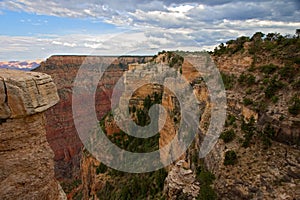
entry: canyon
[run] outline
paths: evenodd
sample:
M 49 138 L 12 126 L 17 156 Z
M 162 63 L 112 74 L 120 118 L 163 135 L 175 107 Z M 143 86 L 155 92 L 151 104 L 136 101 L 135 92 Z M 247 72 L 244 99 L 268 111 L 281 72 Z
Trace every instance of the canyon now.
M 288 113 L 287 100 L 281 101 L 281 105 L 269 103 L 267 110 L 258 110 L 253 106 L 246 105 L 243 101 L 244 96 L 254 98 L 249 93 L 245 95 L 245 89 L 236 81 L 234 88 L 227 89 L 227 116 L 224 133 L 230 130 L 234 130 L 235 138 L 229 142 L 220 139 L 204 160 L 198 158 L 198 154 L 202 141 L 207 131 L 212 107 L 207 89 L 204 82 L 199 79 L 199 73 L 186 59 L 174 69 L 180 71 L 193 86 L 194 93 L 197 98 L 202 115 L 199 124 L 199 135 L 197 135 L 194 143 L 177 161 L 166 168 L 168 174 L 165 180 L 164 193 L 168 199 L 186 198 L 191 199 L 210 190 L 198 179 L 193 174 L 199 174 L 199 167 L 204 165 L 206 169 L 212 172 L 216 178 L 212 186 L 218 195 L 226 199 L 246 199 L 250 198 L 279 199 L 292 199 L 299 196 L 298 186 L 299 182 L 299 155 L 298 143 L 299 139 L 299 129 L 298 118 Z M 175 95 L 165 88 L 150 84 L 136 90 L 130 100 L 129 110 L 143 110 L 148 94 L 152 100 L 154 92 L 162 96 L 161 104 L 166 108 L 168 115 L 166 123 L 159 134 L 159 147 L 163 147 L 177 136 L 177 120 L 180 120 L 180 108 Z M 103 197 L 99 191 L 106 191 L 107 184 L 116 184 L 114 180 L 118 180 L 122 177 L 111 175 L 109 170 L 99 174 L 95 173 L 101 164 L 95 164 L 95 159 L 89 154 L 87 161 L 82 163 L 83 169 L 89 169 L 88 180 L 82 183 L 86 188 L 83 193 L 97 199 Z M 151 80 L 151 71 L 160 71 L 154 67 L 148 70 L 148 64 L 134 64 L 128 66 L 129 70 L 124 73 L 127 89 L 134 88 L 140 80 L 131 74 L 132 69 L 146 80 Z M 104 118 L 104 127 L 109 135 L 114 135 L 120 131 L 110 114 Z M 166 53 L 157 56 L 152 62 L 169 65 L 171 57 Z M 225 165 L 227 151 L 238 155 L 234 164 Z M 170 152 L 159 155 L 162 163 L 173 155 L 178 148 L 173 148 Z M 252 139 L 248 139 L 243 126 L 255 129 Z M 295 96 L 296 90 L 291 89 L 277 92 L 288 93 L 287 97 Z M 247 66 L 231 64 L 242 70 L 237 76 L 247 72 Z M 273 109 L 281 109 L 280 113 L 286 115 L 283 120 L 279 115 L 269 111 Z M 138 121 L 137 114 L 131 113 L 133 120 Z M 269 136 L 265 136 L 269 131 L 273 133 Z M 257 79 L 259 83 L 259 72 L 257 72 Z M 222 61 L 217 65 L 222 67 Z M 114 187 L 110 186 L 111 190 L 115 191 Z M 228 72 L 225 70 L 221 70 L 221 73 Z M 250 126 L 252 119 L 254 123 Z M 125 180 L 130 177 L 126 175 Z M 234 64 L 235 59 L 231 59 Z
M 237 46 L 229 45 L 227 50 L 220 55 L 213 54 L 212 57 L 216 65 L 220 69 L 227 95 L 227 117 L 224 130 L 215 146 L 204 159 L 199 159 L 197 154 L 207 130 L 210 118 L 211 105 L 208 92 L 204 83 L 199 78 L 199 74 L 185 58 L 178 66 L 173 67 L 180 72 L 192 83 L 202 114 L 199 124 L 199 134 L 196 138 L 195 142 L 177 162 L 166 168 L 168 175 L 165 180 L 164 193 L 169 200 L 178 198 L 191 199 L 197 195 L 206 196 L 208 195 L 226 199 L 296 199 L 300 196 L 299 185 L 299 138 L 299 113 L 292 111 L 291 108 L 296 109 L 296 100 L 299 95 L 297 88 L 299 80 L 299 63 L 286 58 L 286 54 L 293 58 L 299 57 L 299 51 L 292 51 L 295 47 L 295 43 L 291 43 L 290 47 L 277 46 L 284 52 L 289 51 L 289 54 L 283 53 L 277 54 L 275 49 L 272 54 L 262 47 L 263 53 L 258 52 L 253 55 L 250 48 L 254 41 L 243 43 L 242 50 L 232 53 Z M 162 105 L 168 110 L 168 114 L 176 113 L 177 109 L 176 97 L 162 88 L 153 85 L 139 89 L 132 98 L 131 103 L 137 108 L 143 109 L 143 104 L 150 93 L 157 92 L 162 93 Z M 164 129 L 160 133 L 159 145 L 162 147 L 175 137 L 176 125 L 173 118 L 168 118 Z M 200 177 L 204 169 L 199 171 L 199 166 L 203 166 L 214 174 L 215 180 L 207 183 L 216 192 L 216 196 Z M 152 62 L 162 63 L 168 65 L 172 62 L 174 54 L 167 52 L 158 54 Z M 99 190 L 105 190 L 106 186 L 100 185 L 106 182 L 104 177 L 111 177 L 107 172 L 93 177 Z M 146 69 L 145 64 L 129 66 L 129 69 Z M 189 176 L 190 170 L 195 174 L 199 174 L 200 178 Z M 137 80 L 129 78 L 128 83 L 133 85 Z M 162 161 L 172 154 L 165 154 L 161 156 Z M 115 125 L 111 118 L 109 130 Z M 94 198 L 102 198 L 94 191 Z M 92 181 L 86 184 L 96 188 Z M 259 45 L 268 45 L 267 41 Z M 276 79 L 277 83 L 271 81 Z M 99 175 L 103 178 L 97 179 Z M 185 189 L 187 185 L 190 190 Z
M 72 181 L 80 178 L 80 162 L 82 149 L 83 145 L 78 135 L 73 121 L 72 108 L 72 89 L 74 80 L 79 69 L 82 64 L 97 65 L 97 63 L 102 62 L 101 56 L 53 56 L 41 63 L 40 67 L 36 68 L 34 71 L 47 73 L 52 77 L 54 82 L 57 86 L 58 93 L 61 101 L 53 107 L 46 111 L 46 118 L 47 124 L 46 128 L 47 132 L 47 139 L 55 155 L 54 159 L 55 163 L 55 174 L 57 179 L 62 180 L 70 180 Z M 137 63 L 146 62 L 152 58 L 150 57 L 145 57 L 121 57 L 114 59 L 103 77 L 99 82 L 99 85 L 96 94 L 96 107 L 98 119 L 101 119 L 110 109 L 110 99 L 113 87 L 120 77 L 123 75 L 124 71 L 129 63 Z
M 23 188 L 27 194 L 43 198 L 59 199 L 63 192 L 55 179 L 59 181 L 68 199 L 162 199 L 296 199 L 300 197 L 300 162 L 299 158 L 300 132 L 300 99 L 299 38 L 288 38 L 271 40 L 259 38 L 255 34 L 252 38 L 244 37 L 228 42 L 227 46 L 221 45 L 209 54 L 201 52 L 160 52 L 154 56 L 132 56 L 112 57 L 90 56 L 51 56 L 35 70 L 24 75 L 14 75 L 18 72 L 4 71 L 0 77 L 0 89 L 3 94 L 0 99 L 0 125 L 5 131 L 0 135 L 4 145 L 0 146 L 5 164 L 1 166 L 1 187 L 4 188 L 5 181 L 11 181 L 12 187 L 1 190 L 1 195 L 6 197 L 15 188 Z M 83 113 L 88 122 L 91 114 L 84 112 L 89 92 L 85 85 L 96 82 L 95 105 L 96 116 L 100 126 L 109 139 L 121 148 L 129 151 L 150 152 L 166 146 L 173 140 L 178 141 L 166 151 L 159 153 L 160 163 L 166 163 L 181 150 L 179 131 L 180 122 L 186 120 L 181 112 L 182 105 L 178 96 L 168 88 L 158 84 L 147 84 L 135 90 L 133 94 L 126 94 L 126 90 L 134 88 L 144 81 L 149 81 L 171 69 L 178 76 L 182 76 L 192 89 L 198 108 L 192 111 L 201 113 L 199 119 L 195 125 L 196 135 L 191 145 L 169 165 L 154 172 L 138 174 L 125 173 L 106 166 L 98 160 L 82 145 L 73 121 Z M 167 115 L 165 124 L 155 137 L 151 137 L 149 141 L 136 139 L 127 135 L 122 130 L 114 119 L 110 102 L 116 85 L 123 76 L 125 94 L 116 90 L 122 106 L 129 110 L 130 117 L 126 119 L 142 126 L 150 123 L 148 112 L 151 106 L 158 103 L 164 107 Z M 211 59 L 219 70 L 226 92 L 226 105 L 214 103 L 206 81 L 208 76 L 205 69 L 199 72 L 194 64 L 204 64 Z M 201 149 L 209 132 L 212 110 L 219 110 L 222 106 L 226 108 L 225 124 L 221 133 L 209 153 L 202 158 Z M 92 66 L 92 70 L 83 71 L 85 76 L 82 83 L 81 98 L 72 100 L 74 82 L 78 72 L 83 66 Z M 102 63 L 108 67 L 100 81 L 94 76 Z M 27 190 L 25 177 L 37 184 L 35 193 Z M 15 174 L 24 178 L 24 182 L 14 183 L 8 174 Z M 73 102 L 83 105 L 74 117 L 72 110 Z M 14 150 L 17 159 L 21 158 L 25 150 L 24 162 L 15 162 L 11 156 Z M 96 143 L 97 132 L 92 132 L 91 144 Z M 217 88 L 217 96 L 221 97 L 221 92 Z M 29 167 L 30 158 L 35 164 Z M 48 196 L 44 193 L 47 188 L 50 192 Z M 187 133 L 183 132 L 181 137 L 186 137 Z M 207 64 L 208 69 L 215 65 Z M 23 177 L 19 172 L 26 173 Z M 129 98 L 129 104 L 124 103 Z M 54 162 L 50 159 L 54 155 Z

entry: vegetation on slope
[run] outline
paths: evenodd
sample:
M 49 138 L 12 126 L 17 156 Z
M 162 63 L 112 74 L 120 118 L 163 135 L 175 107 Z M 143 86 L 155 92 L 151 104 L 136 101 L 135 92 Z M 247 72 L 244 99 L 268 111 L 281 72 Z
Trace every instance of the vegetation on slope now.
M 285 113 L 280 113 L 279 120 L 284 120 L 291 116 L 297 116 L 300 111 L 300 95 L 299 91 L 300 85 L 300 55 L 299 51 L 300 47 L 300 41 L 299 37 L 285 36 L 275 33 L 264 34 L 259 32 L 250 37 L 241 37 L 235 40 L 228 41 L 226 45 L 222 44 L 211 53 L 214 57 L 228 57 L 236 55 L 245 56 L 250 56 L 254 61 L 239 74 L 222 71 L 221 74 L 226 89 L 241 95 L 240 103 L 260 114 L 266 114 L 270 108 L 278 107 L 280 102 L 285 109 Z M 130 174 L 117 171 L 100 164 L 97 168 L 97 174 L 103 174 L 109 177 L 102 188 L 98 191 L 97 196 L 101 199 L 159 199 L 163 198 L 163 183 L 167 174 L 163 169 L 152 173 L 137 174 Z M 225 129 L 220 138 L 226 143 L 223 163 L 224 167 L 233 166 L 240 162 L 239 151 L 232 143 L 239 143 L 238 148 L 246 149 L 252 145 L 259 143 L 265 148 L 270 147 L 276 134 L 276 130 L 271 123 L 267 123 L 263 124 L 263 128 L 259 128 L 253 117 L 247 120 L 237 115 L 230 113 L 225 123 Z M 110 140 L 123 149 L 134 152 L 149 152 L 158 149 L 159 134 L 147 140 L 131 137 L 121 131 L 109 136 Z M 197 179 L 201 185 L 200 193 L 198 199 L 215 199 L 217 196 L 212 186 L 215 177 L 201 165 L 195 162 Z M 130 107 L 130 113 L 137 124 L 144 126 L 150 123 L 150 119 L 148 115 L 148 111 L 151 106 L 156 103 L 161 103 L 161 95 L 156 93 L 145 98 L 143 104 L 143 108 L 135 106 Z M 183 62 L 183 58 L 174 54 L 174 52 L 160 52 L 167 55 L 164 59 L 170 66 L 179 70 Z M 104 128 L 104 120 L 99 123 Z M 185 199 L 184 193 L 179 198 Z
M 104 184 L 103 188 L 97 192 L 98 198 L 103 200 L 118 199 L 122 200 L 133 199 L 163 199 L 163 192 L 164 181 L 167 175 L 167 173 L 164 168 L 154 172 L 138 174 L 134 174 L 118 171 L 108 167 L 101 163 L 96 170 L 97 174 L 105 174 L 108 180 Z M 157 150 L 159 147 L 159 134 L 147 139 L 133 137 L 128 135 L 122 131 L 108 136 L 111 141 L 122 149 L 133 152 L 151 152 Z M 135 122 L 140 126 L 144 126 L 150 123 L 150 119 L 148 115 L 148 110 L 152 105 L 161 103 L 162 95 L 154 92 L 152 95 L 148 95 L 143 101 L 143 108 L 136 108 L 135 104 L 130 107 L 130 112 Z M 108 113 L 99 123 L 105 133 L 105 120 L 107 117 L 111 117 L 111 113 Z
M 242 59 L 246 57 L 252 60 L 252 63 L 248 65 L 240 64 L 236 64 L 234 70 L 226 71 L 221 71 L 222 78 L 226 89 L 234 93 L 237 98 L 240 98 L 240 102 L 245 106 L 256 112 L 261 116 L 267 113 L 279 121 L 283 121 L 300 114 L 300 94 L 299 90 L 300 76 L 300 40 L 299 35 L 289 35 L 283 36 L 278 33 L 271 33 L 265 34 L 258 32 L 251 37 L 242 36 L 234 40 L 230 40 L 226 44 L 221 44 L 211 53 L 214 58 L 219 61 L 221 66 L 224 60 L 237 59 Z M 250 131 L 246 136 L 243 146 L 247 147 L 254 133 Z M 264 131 L 259 129 L 259 135 Z M 222 136 L 224 140 L 224 133 Z

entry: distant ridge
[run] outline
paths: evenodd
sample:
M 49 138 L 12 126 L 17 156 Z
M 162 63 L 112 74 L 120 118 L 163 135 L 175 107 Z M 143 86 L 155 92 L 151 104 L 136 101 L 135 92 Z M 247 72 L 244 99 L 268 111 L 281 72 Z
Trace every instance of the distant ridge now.
M 13 69 L 18 70 L 29 71 L 34 69 L 41 65 L 40 64 L 42 60 L 37 60 L 35 61 L 4 61 L 0 62 L 0 68 Z

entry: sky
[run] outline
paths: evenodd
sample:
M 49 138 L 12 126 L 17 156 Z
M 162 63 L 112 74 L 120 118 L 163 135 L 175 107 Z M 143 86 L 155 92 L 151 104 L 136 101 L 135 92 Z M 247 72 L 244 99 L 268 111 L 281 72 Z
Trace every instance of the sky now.
M 256 32 L 260 31 L 264 33 L 277 32 L 284 35 L 289 34 L 293 35 L 296 29 L 300 27 L 300 0 L 250 0 L 246 1 L 236 0 L 147 0 L 87 0 L 83 1 L 75 0 L 56 0 L 52 1 L 32 0 L 0 0 L 0 61 L 45 59 L 53 54 L 66 55 L 72 54 L 81 55 L 122 55 L 135 54 L 142 55 L 154 54 L 162 50 L 212 50 L 216 45 L 241 36 L 251 36 Z

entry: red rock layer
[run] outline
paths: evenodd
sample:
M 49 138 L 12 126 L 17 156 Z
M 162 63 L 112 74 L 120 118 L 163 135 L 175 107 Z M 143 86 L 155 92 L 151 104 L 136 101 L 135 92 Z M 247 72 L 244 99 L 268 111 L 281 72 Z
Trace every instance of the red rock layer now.
M 52 56 L 42 63 L 35 71 L 43 72 L 51 75 L 54 81 L 57 86 L 59 95 L 61 100 L 58 104 L 47 111 L 46 116 L 47 124 L 46 128 L 47 132 L 47 139 L 55 154 L 55 170 L 56 178 L 61 180 L 79 178 L 80 174 L 79 170 L 80 164 L 81 150 L 83 146 L 77 134 L 73 120 L 72 111 L 72 86 L 78 70 L 83 63 L 92 65 L 98 63 L 101 57 L 97 56 Z M 120 57 L 114 60 L 99 83 L 96 93 L 96 103 L 95 107 L 97 112 L 98 119 L 99 119 L 110 110 L 110 98 L 115 84 L 127 69 L 127 65 L 130 63 L 142 63 L 151 59 L 151 57 L 137 57 L 130 56 L 126 57 Z

